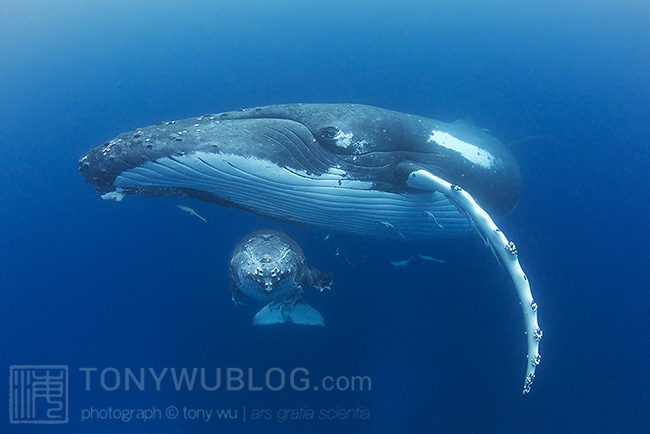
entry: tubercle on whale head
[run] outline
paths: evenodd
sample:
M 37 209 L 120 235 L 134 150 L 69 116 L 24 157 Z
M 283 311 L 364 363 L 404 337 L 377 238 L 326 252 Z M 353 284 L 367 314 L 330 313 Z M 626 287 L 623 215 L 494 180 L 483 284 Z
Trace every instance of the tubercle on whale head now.
M 98 195 L 102 196 L 115 190 L 113 182 L 118 173 L 118 171 L 110 167 L 118 165 L 125 167 L 129 167 L 116 160 L 116 156 L 105 149 L 111 145 L 107 142 L 101 147 L 93 148 L 84 155 L 78 162 L 79 170 L 83 177 L 85 182 L 91 184 L 95 189 Z

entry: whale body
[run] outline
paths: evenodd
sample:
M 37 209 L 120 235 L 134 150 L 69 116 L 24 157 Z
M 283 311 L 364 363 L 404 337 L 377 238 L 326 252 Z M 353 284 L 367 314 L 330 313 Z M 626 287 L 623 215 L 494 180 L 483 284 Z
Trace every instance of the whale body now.
M 509 212 L 519 200 L 520 178 L 517 163 L 506 146 L 486 131 L 467 121 L 448 123 L 370 106 L 351 104 L 293 104 L 262 107 L 161 123 L 124 133 L 87 153 L 79 162 L 81 173 L 103 198 L 121 200 L 125 195 L 172 196 L 197 199 L 235 207 L 280 220 L 365 236 L 413 239 L 431 239 L 455 236 L 471 231 L 470 220 L 440 192 L 419 190 L 407 186 L 407 176 L 419 167 L 468 190 L 488 212 L 499 215 Z

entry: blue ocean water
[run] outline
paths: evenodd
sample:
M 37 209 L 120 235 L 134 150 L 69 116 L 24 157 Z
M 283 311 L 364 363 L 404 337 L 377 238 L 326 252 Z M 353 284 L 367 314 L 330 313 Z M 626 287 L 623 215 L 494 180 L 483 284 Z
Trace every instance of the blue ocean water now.
M 2 419 L 2 432 L 149 432 L 550 433 L 645 433 L 650 429 L 647 360 L 650 353 L 650 299 L 647 280 L 648 253 L 650 98 L 650 6 L 644 1 L 458 1 L 454 2 L 420 1 L 158 1 L 7 0 L 0 5 L 0 328 L 0 375 L 10 399 L 10 365 L 67 365 L 67 424 L 11 424 L 9 408 Z M 510 280 L 478 236 L 410 246 L 373 240 L 324 239 L 327 234 L 204 203 L 184 201 L 209 221 L 208 225 L 176 208 L 177 200 L 130 197 L 119 203 L 101 201 L 77 171 L 77 161 L 85 152 L 124 131 L 162 121 L 262 105 L 294 102 L 358 102 L 447 121 L 468 117 L 506 143 L 541 134 L 545 140 L 513 147 L 523 175 L 523 191 L 517 209 L 495 221 L 516 244 L 540 309 L 542 362 L 531 394 L 522 396 L 526 349 L 521 312 Z M 325 330 L 293 327 L 252 329 L 249 321 L 261 305 L 234 306 L 228 294 L 227 260 L 235 243 L 249 231 L 268 227 L 288 232 L 302 247 L 310 263 L 335 274 L 332 291 L 308 296 L 328 320 Z M 198 380 L 193 390 L 175 390 L 170 371 L 206 367 L 208 384 L 215 384 L 215 368 L 252 371 L 254 387 L 290 374 L 294 368 L 308 369 L 312 386 L 324 377 L 368 376 L 372 390 L 319 391 L 279 390 L 203 390 Z M 107 417 L 109 410 L 161 410 L 161 418 L 146 420 Z M 398 269 L 389 264 L 414 252 L 444 259 L 446 263 L 416 261 Z M 238 411 L 206 422 L 193 410 Z M 137 377 L 143 368 L 144 388 L 126 386 L 129 371 Z M 158 375 L 169 369 L 158 391 L 151 371 Z M 164 413 L 172 406 L 180 412 L 175 419 Z

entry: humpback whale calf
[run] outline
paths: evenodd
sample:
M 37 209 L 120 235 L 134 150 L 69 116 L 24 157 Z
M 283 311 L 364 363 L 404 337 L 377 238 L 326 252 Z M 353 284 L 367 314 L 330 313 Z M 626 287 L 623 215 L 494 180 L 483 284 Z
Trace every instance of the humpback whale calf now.
M 516 161 L 506 146 L 488 132 L 467 121 L 445 122 L 364 105 L 348 104 L 291 104 L 261 107 L 160 123 L 126 132 L 91 150 L 79 160 L 80 172 L 103 199 L 122 200 L 126 195 L 171 196 L 196 199 L 234 207 L 279 220 L 367 237 L 413 240 L 433 240 L 458 236 L 477 230 L 507 270 L 514 284 L 523 311 L 528 347 L 524 394 L 529 392 L 540 360 L 539 345 L 542 335 L 537 320 L 537 305 L 533 300 L 528 280 L 519 263 L 517 249 L 494 223 L 490 215 L 504 215 L 514 208 L 520 195 L 520 175 Z
M 297 243 L 287 235 L 281 232 L 270 230 L 260 230 L 247 235 L 235 246 L 229 261 L 229 275 L 232 300 L 237 304 L 242 303 L 246 296 L 269 303 L 254 316 L 253 325 L 265 325 L 283 323 L 324 326 L 324 320 L 319 312 L 302 300 L 302 286 L 315 287 L 321 291 L 329 289 L 332 282 L 331 274 L 312 267 L 308 267 L 303 252 Z

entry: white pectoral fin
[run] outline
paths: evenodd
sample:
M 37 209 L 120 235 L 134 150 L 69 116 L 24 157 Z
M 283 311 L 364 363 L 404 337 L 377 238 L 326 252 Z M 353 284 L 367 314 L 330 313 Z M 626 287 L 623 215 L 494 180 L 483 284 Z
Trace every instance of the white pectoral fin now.
M 324 319 L 319 312 L 301 299 L 280 303 L 271 303 L 267 305 L 258 312 L 253 319 L 253 326 L 289 323 L 313 326 L 319 326 L 323 327 L 325 324 Z
M 524 395 L 530 391 L 535 375 L 535 370 L 541 359 L 539 353 L 539 342 L 543 336 L 537 320 L 537 303 L 534 302 L 528 280 L 518 260 L 517 253 L 514 243 L 510 242 L 495 224 L 492 219 L 477 203 L 470 194 L 459 186 L 450 183 L 421 168 L 410 173 L 407 179 L 408 186 L 422 190 L 439 191 L 460 208 L 469 217 L 486 239 L 488 243 L 506 268 L 515 286 L 522 308 L 525 323 L 528 345 L 528 362 L 523 391 Z

